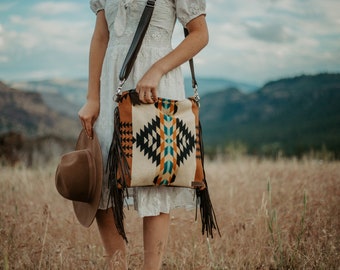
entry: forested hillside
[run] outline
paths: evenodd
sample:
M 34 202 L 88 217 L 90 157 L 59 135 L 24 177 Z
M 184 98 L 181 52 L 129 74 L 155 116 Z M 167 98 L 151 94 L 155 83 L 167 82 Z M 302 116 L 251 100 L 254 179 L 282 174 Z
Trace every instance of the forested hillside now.
M 246 95 L 236 89 L 229 89 L 204 96 L 201 105 L 201 118 L 204 129 L 205 142 L 208 146 L 219 145 L 226 145 L 237 142 L 243 144 L 251 154 L 274 154 L 280 151 L 286 155 L 299 155 L 311 150 L 327 149 L 335 153 L 340 158 L 340 74 L 320 74 L 313 76 L 302 76 L 270 82 L 257 91 Z

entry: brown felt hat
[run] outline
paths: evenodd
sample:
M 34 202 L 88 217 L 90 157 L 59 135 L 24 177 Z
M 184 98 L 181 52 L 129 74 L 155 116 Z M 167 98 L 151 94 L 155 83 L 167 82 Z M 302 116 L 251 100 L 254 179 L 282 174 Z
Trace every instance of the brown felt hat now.
M 76 150 L 62 156 L 56 171 L 55 182 L 58 192 L 65 198 L 73 201 L 73 205 L 76 217 L 83 226 L 88 227 L 91 225 L 94 219 L 98 208 L 101 195 L 103 172 L 103 166 L 101 150 L 96 134 L 93 131 L 93 139 L 88 138 L 84 129 L 81 130 L 76 146 Z

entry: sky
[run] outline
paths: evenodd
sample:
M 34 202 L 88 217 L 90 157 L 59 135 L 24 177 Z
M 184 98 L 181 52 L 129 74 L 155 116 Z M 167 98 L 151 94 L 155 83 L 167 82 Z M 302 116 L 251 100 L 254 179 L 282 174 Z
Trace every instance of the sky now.
M 322 72 L 340 72 L 340 0 L 207 0 L 207 20 L 210 38 L 209 43 L 195 58 L 195 67 L 198 77 L 213 77 L 260 85 L 272 80 L 304 74 L 314 74 Z M 19 81 L 63 78 L 70 79 L 86 78 L 88 73 L 88 52 L 95 21 L 95 16 L 90 9 L 88 0 L 59 1 L 25 0 L 0 0 L 0 81 Z M 181 27 L 178 22 L 174 36 L 174 47 L 183 38 Z M 184 67 L 184 72 L 187 76 L 190 72 Z

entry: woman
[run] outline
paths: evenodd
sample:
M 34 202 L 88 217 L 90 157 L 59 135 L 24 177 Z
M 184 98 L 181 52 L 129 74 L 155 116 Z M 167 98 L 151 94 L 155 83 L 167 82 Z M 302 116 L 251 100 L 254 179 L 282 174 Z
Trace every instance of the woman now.
M 145 103 L 153 103 L 155 98 L 160 97 L 175 99 L 184 99 L 185 95 L 182 75 L 180 65 L 187 61 L 199 52 L 208 42 L 208 32 L 205 17 L 205 0 L 157 0 L 149 27 L 131 73 L 124 86 L 126 90 L 135 88 L 139 95 L 140 100 Z M 79 116 L 88 136 L 92 136 L 94 123 L 102 150 L 105 165 L 113 133 L 114 102 L 112 98 L 119 82 L 118 75 L 130 45 L 142 12 L 146 4 L 146 0 L 90 0 L 91 9 L 97 14 L 96 23 L 90 47 L 89 66 L 89 77 L 87 101 L 79 112 Z M 189 189 L 171 187 L 151 187 L 149 188 L 134 188 L 133 192 L 134 206 L 143 220 L 144 262 L 143 269 L 160 269 L 163 255 L 169 232 L 169 213 L 171 209 L 179 207 L 194 208 L 193 191 Z M 120 255 L 120 269 L 127 269 L 125 245 L 124 239 L 119 235 L 115 227 L 112 212 L 112 206 L 108 202 L 109 193 L 106 176 L 104 178 L 101 202 L 96 217 L 99 230 L 108 257 Z M 171 39 L 176 18 L 188 29 L 189 35 L 175 48 L 171 49 Z

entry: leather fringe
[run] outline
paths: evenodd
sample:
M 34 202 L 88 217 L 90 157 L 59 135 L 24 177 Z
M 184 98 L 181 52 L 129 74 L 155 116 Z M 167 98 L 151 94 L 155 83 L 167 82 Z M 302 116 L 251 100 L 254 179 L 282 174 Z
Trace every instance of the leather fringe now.
M 127 239 L 124 226 L 124 219 L 125 217 L 123 208 L 124 204 L 124 193 L 125 191 L 128 198 L 127 183 L 127 178 L 130 178 L 129 166 L 122 147 L 120 133 L 119 134 L 120 127 L 120 123 L 119 110 L 116 106 L 114 113 L 114 129 L 113 136 L 109 152 L 106 168 L 106 170 L 109 174 L 109 188 L 110 192 L 109 199 L 112 203 L 114 220 L 117 230 L 126 242 L 128 242 Z
M 207 233 L 207 237 L 209 237 L 213 238 L 213 232 L 214 228 L 218 233 L 220 237 L 222 235 L 221 234 L 218 226 L 216 217 L 210 198 L 209 193 L 207 185 L 206 188 L 202 190 L 198 188 L 196 190 L 196 194 L 197 198 L 196 203 L 196 216 L 195 220 L 197 220 L 197 210 L 198 206 L 200 209 L 200 213 L 202 225 L 202 234 L 203 236 L 205 232 Z
M 209 193 L 204 167 L 204 148 L 202 136 L 202 128 L 200 120 L 199 125 L 200 147 L 200 151 L 203 169 L 205 189 L 196 188 L 196 211 L 195 220 L 197 220 L 197 209 L 199 205 L 202 225 L 202 236 L 206 231 L 208 237 L 213 238 L 213 230 L 216 229 L 220 237 L 221 235 L 218 225 L 216 217 L 215 212 L 212 205 Z

